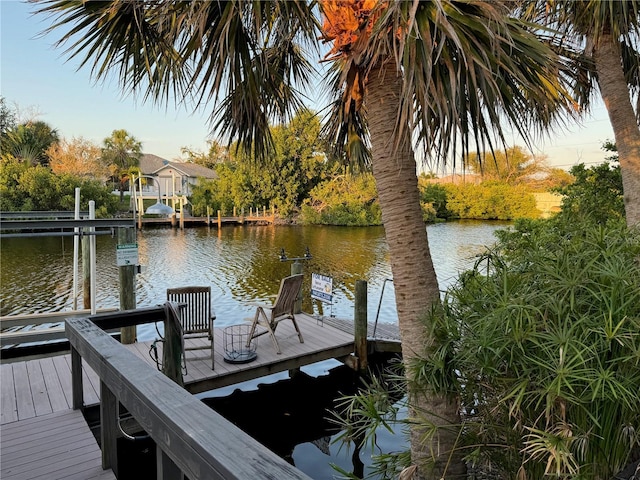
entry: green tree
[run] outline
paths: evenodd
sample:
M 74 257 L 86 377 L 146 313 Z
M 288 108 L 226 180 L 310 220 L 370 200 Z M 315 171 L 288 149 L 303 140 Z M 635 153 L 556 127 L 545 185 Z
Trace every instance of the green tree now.
M 467 219 L 478 219 L 511 220 L 519 218 L 538 218 L 540 214 L 536 207 L 535 197 L 525 189 L 502 182 L 491 181 L 478 184 L 447 184 L 445 188 L 447 195 L 447 211 L 453 217 Z
M 246 168 L 255 200 L 258 204 L 275 206 L 281 216 L 288 216 L 295 212 L 298 206 L 308 197 L 310 192 L 324 177 L 326 155 L 321 150 L 323 146 L 320 134 L 320 119 L 308 109 L 302 109 L 288 123 L 271 127 L 272 149 L 262 160 L 250 157 L 241 151 L 233 157 Z
M 214 170 L 217 165 L 229 160 L 229 152 L 227 148 L 218 142 L 212 140 L 207 142 L 209 147 L 208 151 L 206 153 L 201 151 L 195 150 L 188 147 L 182 147 L 181 152 L 184 158 L 184 161 L 201 165 Z
M 545 23 L 555 29 L 555 40 L 561 45 L 582 46 L 581 55 L 570 55 L 570 59 L 575 60 L 574 67 L 577 71 L 576 96 L 583 111 L 588 113 L 596 88 L 600 92 L 609 115 L 619 153 L 627 223 L 631 226 L 640 224 L 640 110 L 638 106 L 640 88 L 640 53 L 638 41 L 640 34 L 640 0 L 594 0 L 573 2 L 557 0 L 530 0 L 523 3 L 525 8 L 520 10 L 525 18 Z
M 0 210 L 11 211 L 73 210 L 75 206 L 75 188 L 79 187 L 81 191 L 81 208 L 88 209 L 88 201 L 93 199 L 96 203 L 96 216 L 101 217 L 111 216 L 116 212 L 118 204 L 116 199 L 104 185 L 102 181 L 85 179 L 71 173 L 55 174 L 49 168 L 42 165 L 33 165 L 5 155 L 0 161 Z
M 547 169 L 544 160 L 525 151 L 522 147 L 515 146 L 504 150 L 497 150 L 492 153 L 485 152 L 480 154 L 473 152 L 466 156 L 465 161 L 465 165 L 469 166 L 474 173 L 481 174 L 485 180 L 496 180 L 511 184 L 516 184 L 526 182 L 532 175 L 541 174 Z
M 46 152 L 49 147 L 57 143 L 59 139 L 57 130 L 53 129 L 46 123 L 42 121 L 31 121 L 18 125 L 14 128 L 8 130 L 2 137 L 0 147 L 2 154 L 8 154 L 14 157 L 31 164 L 35 164 L 48 165 L 49 159 Z
M 436 184 L 429 181 L 432 178 L 422 174 L 418 179 L 421 198 L 421 203 L 426 221 L 433 221 L 437 218 L 445 219 L 453 216 L 447 207 L 447 191 L 444 185 Z
M 557 73 L 561 66 L 555 52 L 536 39 L 533 28 L 509 16 L 508 6 L 501 2 L 474 2 L 443 0 L 434 2 L 322 2 L 323 12 L 330 15 L 322 33 L 325 41 L 336 41 L 330 59 L 336 70 L 329 80 L 336 95 L 331 119 L 335 141 L 353 154 L 359 145 L 371 145 L 371 160 L 390 253 L 404 358 L 410 365 L 425 344 L 433 341 L 418 319 L 440 301 L 439 287 L 431 259 L 421 210 L 412 140 L 422 140 L 421 148 L 442 161 L 460 142 L 465 153 L 472 141 L 480 146 L 501 137 L 503 119 L 526 139 L 539 126 L 553 125 L 559 111 L 569 106 Z M 237 139 L 239 144 L 263 157 L 272 143 L 269 122 L 274 118 L 284 119 L 302 104 L 302 93 L 309 84 L 311 66 L 305 44 L 317 45 L 317 10 L 311 1 L 223 2 L 71 2 L 60 0 L 42 0 L 42 11 L 57 15 L 52 29 L 65 28 L 59 43 L 71 42 L 70 55 L 85 55 L 83 65 L 93 65 L 96 78 L 105 78 L 114 69 L 120 72 L 121 85 L 128 90 L 146 89 L 145 97 L 164 100 L 174 95 L 178 100 L 190 95 L 216 101 L 211 122 L 222 138 Z M 430 439 L 418 425 L 412 430 L 412 457 L 422 476 L 460 475 L 465 465 L 449 456 L 457 434 L 446 425 L 458 422 L 459 402 L 446 391 L 410 390 L 412 416 L 426 415 L 440 427 Z
M 361 226 L 378 225 L 382 223 L 375 182 L 372 173 L 344 173 L 340 174 L 336 173 L 331 179 L 322 182 L 312 189 L 310 193 L 310 198 L 305 201 L 302 207 L 302 222 L 310 224 Z
M 571 184 L 555 190 L 563 195 L 561 215 L 568 218 L 582 218 L 586 217 L 595 218 L 598 223 L 604 224 L 611 220 L 618 220 L 624 217 L 624 210 L 622 180 L 619 164 L 604 163 L 587 168 L 582 163 L 571 168 L 570 172 L 576 180 Z
M 50 160 L 49 165 L 53 172 L 57 174 L 70 173 L 78 176 L 90 178 L 102 181 L 108 179 L 109 171 L 102 161 L 101 156 L 102 155 L 100 147 L 92 142 L 80 137 L 69 140 L 63 139 L 48 148 L 46 153 Z
M 142 143 L 125 130 L 121 129 L 119 130 L 114 130 L 111 135 L 103 140 L 102 157 L 102 161 L 107 166 L 111 173 L 113 180 L 118 182 L 120 194 L 120 202 L 123 201 L 124 192 L 130 178 L 131 169 L 139 166 L 139 162 L 142 155 Z
M 238 214 L 256 204 L 254 192 L 252 191 L 248 169 L 232 161 L 228 161 L 215 166 L 217 178 L 213 180 L 206 180 L 200 179 L 193 188 L 191 200 L 194 215 L 206 215 L 208 206 L 214 214 L 219 209 L 226 215 L 231 215 L 235 207 Z
M 323 144 L 320 135 L 320 121 L 314 113 L 308 110 L 300 110 L 289 123 L 271 127 L 272 150 L 261 160 L 250 153 L 232 147 L 229 161 L 215 164 L 217 180 L 199 182 L 200 187 L 191 200 L 194 205 L 194 212 L 206 212 L 206 205 L 228 212 L 234 207 L 240 209 L 255 206 L 275 206 L 280 216 L 286 217 L 295 213 L 299 205 L 309 196 L 309 192 L 325 177 L 326 155 L 322 152 Z
M 15 109 L 13 109 L 7 105 L 6 100 L 4 96 L 0 96 L 0 143 L 5 135 L 17 125 Z

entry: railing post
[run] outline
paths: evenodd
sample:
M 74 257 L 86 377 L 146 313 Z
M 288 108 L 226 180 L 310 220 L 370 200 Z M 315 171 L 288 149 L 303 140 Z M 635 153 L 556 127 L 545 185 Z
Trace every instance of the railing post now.
M 82 366 L 82 360 L 78 351 L 73 347 L 71 347 L 71 362 L 72 384 L 72 406 L 74 410 L 80 409 L 84 406 L 83 393 Z
M 184 480 L 184 474 L 174 462 L 167 455 L 159 446 L 156 446 L 156 480 Z
M 117 421 L 118 411 L 117 404 L 118 400 L 111 390 L 101 380 L 100 385 L 100 423 L 102 458 L 102 465 L 103 469 L 111 468 L 117 478 L 118 476 L 117 439 L 118 434 Z
M 357 280 L 355 284 L 355 300 L 354 323 L 355 349 L 355 353 L 358 360 L 358 370 L 362 372 L 366 371 L 368 366 L 367 349 L 367 282 L 363 280 Z

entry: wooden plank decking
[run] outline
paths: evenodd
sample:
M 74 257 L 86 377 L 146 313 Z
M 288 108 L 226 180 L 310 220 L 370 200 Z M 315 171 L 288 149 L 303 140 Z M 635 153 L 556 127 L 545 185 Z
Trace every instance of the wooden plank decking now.
M 99 479 L 115 478 L 110 470 L 102 471 L 100 450 L 81 413 L 72 410 L 71 371 L 70 355 L 66 354 L 4 364 L 0 365 L 0 440 L 2 461 L 0 478 L 6 479 L 68 478 Z M 186 355 L 187 373 L 184 378 L 186 388 L 193 394 L 288 370 L 331 358 L 343 357 L 353 352 L 353 324 L 335 319 L 317 320 L 308 314 L 298 314 L 297 318 L 305 343 L 300 343 L 291 322 L 282 322 L 275 331 L 283 354 L 277 354 L 269 336 L 265 335 L 257 339 L 257 360 L 246 364 L 232 364 L 224 361 L 224 328 L 215 328 L 215 369 L 211 371 L 211 361 L 208 350 L 188 351 Z M 87 406 L 99 403 L 100 381 L 98 376 L 89 366 L 83 365 L 83 382 L 84 402 Z M 156 365 L 149 353 L 151 342 L 139 342 L 125 346 L 154 369 Z M 162 358 L 160 343 L 157 355 Z M 205 342 L 204 338 L 189 342 Z
M 67 409 L 63 411 L 40 416 L 17 422 L 2 425 L 0 448 L 0 477 L 4 480 L 88 480 L 92 479 L 108 480 L 116 478 L 111 470 L 103 470 L 100 449 L 81 412 Z
M 255 361 L 245 364 L 231 364 L 224 361 L 224 328 L 215 328 L 215 370 L 211 370 L 209 352 L 205 350 L 187 351 L 186 356 L 187 373 L 184 378 L 186 388 L 192 393 L 197 393 L 282 371 L 288 370 L 331 358 L 344 357 L 353 351 L 353 335 L 302 313 L 297 317 L 305 342 L 300 344 L 291 322 L 282 322 L 275 331 L 283 353 L 277 354 L 270 338 L 266 335 L 259 337 L 257 348 L 258 357 Z M 72 408 L 71 387 L 71 365 L 70 354 L 2 364 L 0 368 L 0 425 L 62 411 Z M 83 388 L 85 405 L 92 405 L 99 402 L 100 381 L 95 372 L 83 365 Z M 155 369 L 156 365 L 149 353 L 151 342 L 140 342 L 125 346 Z M 206 342 L 203 338 L 189 342 Z M 160 343 L 157 354 L 162 358 Z

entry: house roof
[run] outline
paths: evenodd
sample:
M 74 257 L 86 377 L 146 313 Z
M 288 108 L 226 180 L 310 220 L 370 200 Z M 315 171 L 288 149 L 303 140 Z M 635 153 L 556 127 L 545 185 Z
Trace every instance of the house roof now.
M 214 170 L 208 168 L 194 163 L 169 161 L 153 154 L 143 154 L 138 165 L 143 175 L 157 175 L 163 170 L 173 168 L 185 176 L 192 177 L 202 177 L 210 179 L 218 177 Z

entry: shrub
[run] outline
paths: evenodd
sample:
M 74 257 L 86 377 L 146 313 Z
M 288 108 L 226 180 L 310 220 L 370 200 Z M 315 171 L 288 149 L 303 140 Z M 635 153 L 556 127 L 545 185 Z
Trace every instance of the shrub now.
M 117 211 L 118 201 L 101 182 L 94 180 L 87 180 L 71 174 L 56 175 L 47 167 L 41 165 L 31 166 L 10 157 L 4 157 L 1 162 L 0 175 L 0 208 L 5 211 L 60 210 L 73 211 L 75 206 L 75 187 L 81 187 L 81 208 L 87 210 L 89 200 L 95 200 L 97 217 L 107 217 L 112 215 Z
M 460 185 L 446 184 L 447 198 L 446 208 L 453 217 L 465 219 L 498 220 L 512 220 L 520 218 L 538 218 L 540 214 L 536 207 L 535 199 L 531 193 L 521 186 L 513 186 L 500 182 L 485 182 L 481 184 L 464 184 Z
M 515 231 L 503 233 L 495 249 L 484 256 L 471 271 L 465 273 L 447 294 L 442 310 L 431 315 L 428 322 L 440 344 L 426 355 L 421 378 L 432 387 L 451 389 L 460 395 L 465 420 L 460 448 L 464 448 L 468 461 L 483 469 L 491 469 L 503 478 L 542 478 L 547 475 L 563 478 L 608 479 L 624 467 L 640 444 L 640 293 L 639 236 L 626 229 L 622 222 L 600 226 L 590 223 L 567 224 L 561 220 L 519 222 Z

